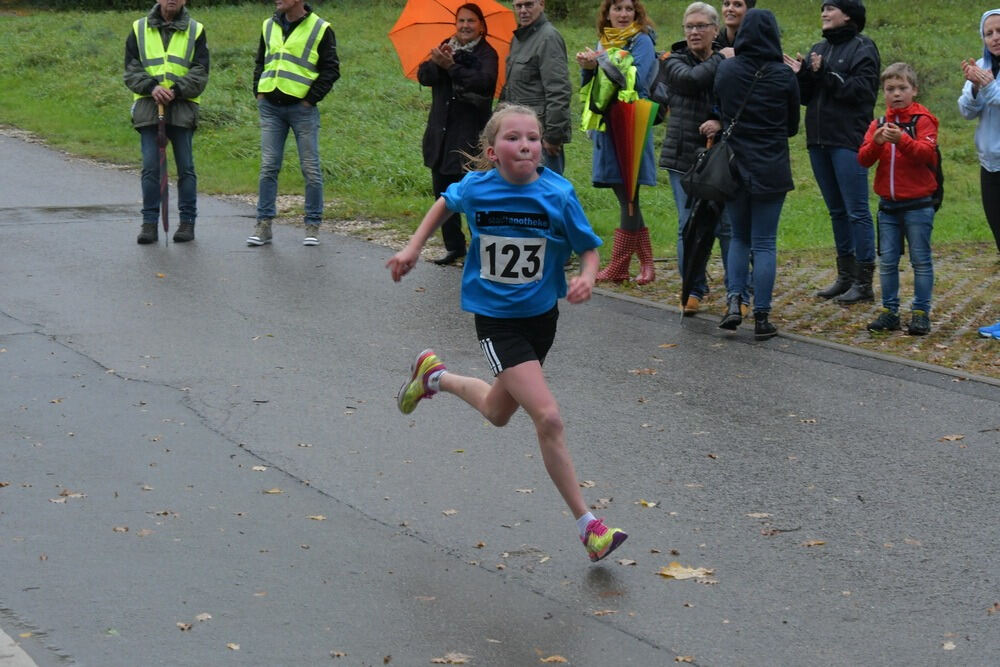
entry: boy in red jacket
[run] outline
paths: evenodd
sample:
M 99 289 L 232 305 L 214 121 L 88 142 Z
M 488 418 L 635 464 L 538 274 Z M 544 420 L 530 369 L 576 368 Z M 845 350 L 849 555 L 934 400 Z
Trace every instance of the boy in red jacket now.
M 909 244 L 909 255 L 914 274 L 914 295 L 911 319 L 907 326 L 909 335 L 927 335 L 931 329 L 929 317 L 933 284 L 933 267 L 930 244 L 935 208 L 932 198 L 938 187 L 935 169 L 938 161 L 937 143 L 938 119 L 924 106 L 914 101 L 918 91 L 915 70 L 905 63 L 893 63 L 881 74 L 881 81 L 887 107 L 886 116 L 872 121 L 858 154 L 858 161 L 866 168 L 878 162 L 873 190 L 880 196 L 878 216 L 880 275 L 883 308 L 877 318 L 866 326 L 869 331 L 879 333 L 900 329 L 898 266 L 905 239 Z

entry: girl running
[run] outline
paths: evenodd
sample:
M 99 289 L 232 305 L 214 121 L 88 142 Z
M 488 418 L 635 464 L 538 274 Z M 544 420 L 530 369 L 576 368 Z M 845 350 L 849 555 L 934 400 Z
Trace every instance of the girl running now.
M 470 252 L 465 263 L 461 291 L 461 308 L 474 314 L 479 343 L 496 378 L 492 385 L 482 380 L 449 372 L 431 349 L 422 351 L 412 364 L 410 378 L 403 384 L 397 398 L 402 413 L 411 414 L 420 400 L 442 391 L 460 397 L 496 426 L 505 426 L 519 407 L 523 407 L 534 423 L 545 468 L 575 518 L 580 537 L 592 562 L 604 558 L 626 540 L 627 533 L 607 526 L 587 510 L 566 443 L 560 409 L 544 378 L 541 366 L 554 340 L 558 315 L 557 300 L 564 295 L 571 304 L 589 300 L 600 260 L 595 248 L 602 243 L 592 230 L 570 182 L 548 168 L 540 167 L 542 145 L 540 124 L 533 110 L 512 104 L 496 109 L 480 137 L 480 154 L 472 160 L 472 170 L 460 182 L 450 185 L 429 210 L 406 246 L 386 263 L 396 283 L 414 267 L 425 243 L 452 213 L 464 213 L 471 232 Z M 580 254 L 582 270 L 567 283 L 564 266 L 572 250 Z

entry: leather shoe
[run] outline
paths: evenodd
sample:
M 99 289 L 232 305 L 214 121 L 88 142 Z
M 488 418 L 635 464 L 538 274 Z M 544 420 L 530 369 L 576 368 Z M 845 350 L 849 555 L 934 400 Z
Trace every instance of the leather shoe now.
M 459 250 L 450 250 L 442 257 L 433 261 L 437 265 L 449 265 L 464 257 L 467 251 L 464 248 Z

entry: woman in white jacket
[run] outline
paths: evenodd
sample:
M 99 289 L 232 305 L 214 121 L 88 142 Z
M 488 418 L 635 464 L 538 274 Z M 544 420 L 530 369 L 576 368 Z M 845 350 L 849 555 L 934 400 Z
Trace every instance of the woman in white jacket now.
M 983 57 L 978 61 L 968 59 L 962 63 L 963 74 L 966 80 L 958 104 L 960 114 L 969 121 L 978 117 L 979 121 L 975 134 L 975 141 L 981 167 L 981 196 L 985 214 L 1000 254 L 1000 88 L 995 81 L 1000 70 L 1000 8 L 984 12 L 980 24 L 980 34 L 984 43 Z

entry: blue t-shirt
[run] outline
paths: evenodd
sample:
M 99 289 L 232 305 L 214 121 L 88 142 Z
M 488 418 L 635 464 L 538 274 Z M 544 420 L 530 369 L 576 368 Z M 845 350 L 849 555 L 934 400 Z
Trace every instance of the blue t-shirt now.
M 548 168 L 539 168 L 539 178 L 530 184 L 518 185 L 509 183 L 495 170 L 470 172 L 459 182 L 450 185 L 443 194 L 448 209 L 465 215 L 472 236 L 462 279 L 461 304 L 463 310 L 495 318 L 515 318 L 536 316 L 552 309 L 567 290 L 564 265 L 573 251 L 579 254 L 602 245 L 602 241 L 592 230 L 570 182 Z

